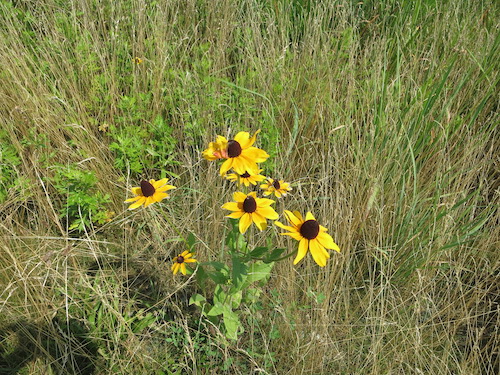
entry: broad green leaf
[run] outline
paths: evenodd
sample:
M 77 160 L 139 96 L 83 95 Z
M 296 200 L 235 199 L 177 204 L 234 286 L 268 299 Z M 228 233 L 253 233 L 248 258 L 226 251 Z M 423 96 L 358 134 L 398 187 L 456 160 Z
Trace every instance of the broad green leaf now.
M 223 310 L 223 319 L 226 330 L 226 337 L 230 339 L 236 340 L 237 338 L 238 332 L 240 325 L 239 319 L 237 314 L 229 308 L 227 308 Z
M 227 307 L 220 303 L 216 303 L 207 313 L 208 316 L 217 316 L 223 314 L 224 310 Z
M 195 304 L 196 306 L 201 307 L 202 307 L 203 303 L 206 302 L 206 298 L 203 296 L 199 294 L 194 294 L 196 295 L 191 296 L 189 300 L 189 305 Z

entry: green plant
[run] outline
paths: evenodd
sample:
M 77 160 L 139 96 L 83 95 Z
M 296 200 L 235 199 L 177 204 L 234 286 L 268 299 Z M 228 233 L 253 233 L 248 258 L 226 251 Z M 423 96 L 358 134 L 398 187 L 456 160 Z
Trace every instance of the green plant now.
M 8 140 L 6 132 L 0 131 L 0 203 L 3 203 L 7 197 L 8 191 L 9 189 L 19 185 L 19 177 L 16 168 L 20 163 L 20 159 L 15 148 Z
M 60 217 L 68 219 L 68 230 L 74 230 L 83 231 L 94 223 L 99 224 L 104 224 L 109 220 L 110 214 L 106 209 L 106 204 L 110 202 L 110 198 L 109 194 L 104 194 L 97 190 L 97 179 L 94 172 L 82 170 L 77 164 L 71 164 L 66 166 L 60 165 L 56 166 L 56 172 L 52 180 L 54 187 L 61 196 L 63 201 L 62 206 L 59 210 Z

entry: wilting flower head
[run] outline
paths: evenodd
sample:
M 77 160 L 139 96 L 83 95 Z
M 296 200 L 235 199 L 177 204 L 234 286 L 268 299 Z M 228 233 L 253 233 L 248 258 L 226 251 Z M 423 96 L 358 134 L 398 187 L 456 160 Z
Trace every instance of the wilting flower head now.
M 269 178 L 268 178 L 266 184 L 259 185 L 261 189 L 264 189 L 264 193 L 262 193 L 266 196 L 270 195 L 274 193 L 277 198 L 279 198 L 286 195 L 288 192 L 292 190 L 289 183 L 282 181 L 284 180 L 280 180 Z
M 221 207 L 234 212 L 227 216 L 230 218 L 239 219 L 239 229 L 241 234 L 244 234 L 253 221 L 261 231 L 267 228 L 267 219 L 276 220 L 279 216 L 277 212 L 270 206 L 275 201 L 264 198 L 257 198 L 255 192 L 252 192 L 247 195 L 241 192 L 236 192 L 232 195 L 235 202 L 227 202 Z
M 193 258 L 193 254 L 191 253 L 187 250 L 186 250 L 173 259 L 174 263 L 171 268 L 173 272 L 174 275 L 178 273 L 179 269 L 183 275 L 186 275 L 186 267 L 185 263 L 192 263 L 197 262 L 197 260 Z
M 232 168 L 237 173 L 241 175 L 247 172 L 255 175 L 258 168 L 257 163 L 264 162 L 269 156 L 266 152 L 258 148 L 251 146 L 255 143 L 256 137 L 260 130 L 258 130 L 251 138 L 249 132 L 240 132 L 232 139 L 228 140 L 222 136 L 218 136 L 216 142 L 210 142 L 208 148 L 202 152 L 203 157 L 208 160 L 227 159 L 222 165 L 220 171 L 221 176 Z
M 298 253 L 293 263 L 296 264 L 303 259 L 309 249 L 314 260 L 320 267 L 325 267 L 327 259 L 331 257 L 326 249 L 332 249 L 340 253 L 340 248 L 333 241 L 332 237 L 326 233 L 327 229 L 319 224 L 315 219 L 311 212 L 307 212 L 305 220 L 303 219 L 301 214 L 297 211 L 292 212 L 285 210 L 285 214 L 291 226 L 286 226 L 279 222 L 275 222 L 277 226 L 278 226 L 289 231 L 289 233 L 280 233 L 283 235 L 288 235 L 296 240 L 300 241 L 299 244 Z
M 168 198 L 169 196 L 166 191 L 177 188 L 172 185 L 166 185 L 169 179 L 165 178 L 157 181 L 153 179 L 149 180 L 149 182 L 145 180 L 141 181 L 140 187 L 133 187 L 131 190 L 135 197 L 126 200 L 124 203 L 129 203 L 133 202 L 128 209 L 131 210 L 139 207 L 144 204 L 144 208 L 155 202 L 159 202 L 165 198 Z
M 255 170 L 256 174 L 252 174 L 248 172 L 246 172 L 243 174 L 239 174 L 235 173 L 227 174 L 226 177 L 229 180 L 233 181 L 237 181 L 239 185 L 243 184 L 248 187 L 250 184 L 255 185 L 259 182 L 263 181 L 265 178 L 265 176 L 261 175 L 262 169 L 260 169 L 256 171 Z

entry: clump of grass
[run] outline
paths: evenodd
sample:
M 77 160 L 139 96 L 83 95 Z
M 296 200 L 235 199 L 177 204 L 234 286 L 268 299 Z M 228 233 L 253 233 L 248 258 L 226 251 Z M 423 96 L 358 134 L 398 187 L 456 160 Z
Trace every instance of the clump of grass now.
M 130 0 L 96 6 L 93 2 L 62 2 L 49 0 L 36 3 L 0 3 L 1 35 L 0 175 L 0 346 L 3 368 L 19 366 L 23 356 L 22 371 L 33 373 L 48 371 L 80 373 L 209 373 L 246 374 L 252 371 L 305 374 L 417 372 L 440 374 L 498 373 L 498 245 L 499 237 L 498 112 L 498 9 L 493 2 L 366 2 L 360 3 L 261 1 L 220 2 L 191 1 L 175 4 L 146 3 Z M 199 235 L 199 256 L 216 259 L 224 233 L 222 205 L 226 183 L 218 179 L 216 167 L 200 160 L 200 153 L 214 134 L 224 134 L 229 127 L 232 131 L 262 128 L 264 146 L 274 157 L 273 173 L 292 179 L 294 190 L 288 201 L 300 211 L 313 210 L 336 236 L 343 254 L 322 272 L 311 264 L 279 264 L 259 303 L 246 315 L 245 332 L 236 343 L 228 343 L 217 327 L 202 324 L 187 304 L 197 289 L 169 276 L 170 259 L 184 250 L 169 240 L 178 236 L 165 219 L 143 211 L 134 217 L 123 206 L 126 187 L 150 173 L 173 172 L 178 190 L 165 209 L 178 228 Z M 68 194 L 58 190 L 55 169 L 70 164 L 96 176 L 92 194 L 110 197 L 96 209 L 117 212 L 111 223 L 91 223 L 80 233 L 70 231 L 59 211 Z M 79 211 L 93 212 L 78 202 Z M 123 101 L 136 97 L 134 106 Z

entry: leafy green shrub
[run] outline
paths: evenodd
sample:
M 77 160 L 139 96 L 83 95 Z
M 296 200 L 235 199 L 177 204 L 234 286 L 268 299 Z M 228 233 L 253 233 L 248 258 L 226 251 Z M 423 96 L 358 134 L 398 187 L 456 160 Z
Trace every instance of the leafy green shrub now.
M 174 160 L 177 141 L 172 134 L 172 128 L 165 120 L 162 115 L 157 115 L 152 122 L 148 120 L 154 116 L 148 108 L 151 100 L 151 94 L 139 94 L 133 97 L 123 96 L 119 106 L 121 113 L 115 119 L 116 125 L 111 126 L 109 135 L 113 140 L 110 144 L 110 148 L 115 154 L 114 166 L 125 172 L 130 171 L 137 174 L 141 174 L 145 167 L 158 171 L 161 176 L 166 176 L 168 167 L 178 163 Z
M 110 198 L 109 194 L 103 194 L 96 189 L 97 178 L 94 174 L 94 172 L 81 170 L 79 166 L 73 164 L 66 166 L 59 165 L 52 182 L 58 193 L 65 197 L 65 202 L 60 210 L 60 217 L 66 217 L 68 221 L 70 230 L 84 231 L 85 227 L 89 227 L 92 223 L 103 224 L 109 220 L 109 212 L 105 210 L 105 205 L 110 202 Z

